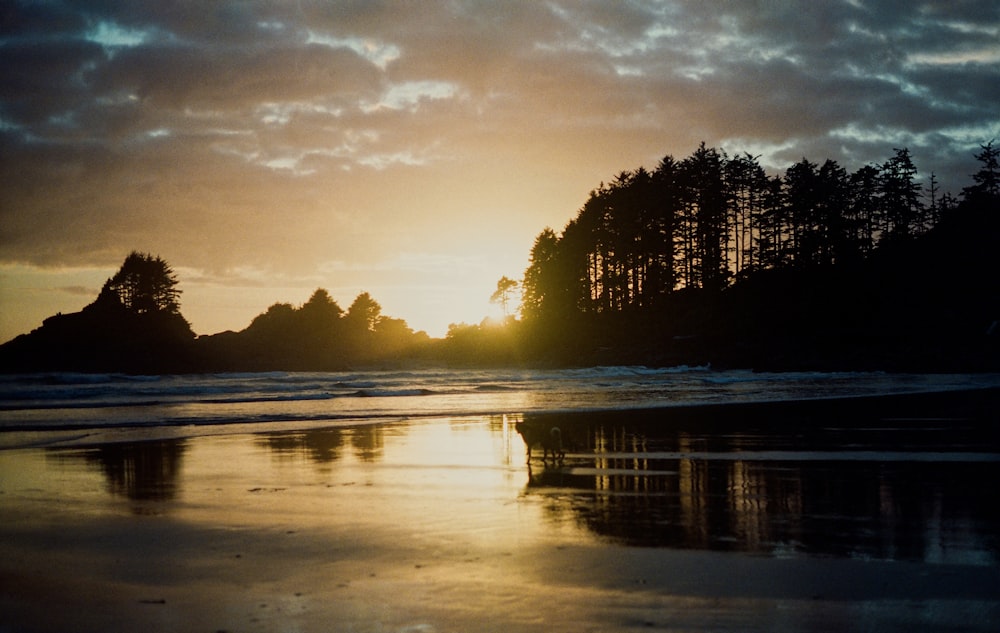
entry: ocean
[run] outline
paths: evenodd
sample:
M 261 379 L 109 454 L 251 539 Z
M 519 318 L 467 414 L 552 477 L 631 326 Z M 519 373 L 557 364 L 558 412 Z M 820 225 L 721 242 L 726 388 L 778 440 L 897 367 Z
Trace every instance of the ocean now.
M 219 432 L 218 427 L 236 425 L 252 430 L 279 430 L 283 428 L 371 424 L 394 420 L 460 416 L 510 415 L 630 410 L 905 394 L 1000 386 L 999 374 L 898 374 L 875 372 L 809 372 L 763 373 L 748 371 L 716 371 L 706 367 L 653 368 L 628 366 L 573 369 L 435 369 L 317 373 L 280 372 L 194 375 L 148 375 L 49 373 L 0 376 L 0 434 L 9 435 L 0 447 L 18 441 L 5 432 L 29 432 L 33 443 L 63 437 L 67 431 L 129 429 L 136 438 L 160 428 L 182 428 L 188 436 Z

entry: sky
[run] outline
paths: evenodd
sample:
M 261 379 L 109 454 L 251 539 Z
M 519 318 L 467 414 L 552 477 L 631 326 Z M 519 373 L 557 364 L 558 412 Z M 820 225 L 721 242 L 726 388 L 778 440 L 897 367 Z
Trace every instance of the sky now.
M 444 336 L 450 323 L 476 323 L 499 310 L 488 302 L 501 276 L 521 278 L 535 237 L 547 226 L 561 231 L 594 189 L 623 170 L 654 167 L 663 156 L 687 157 L 703 142 L 734 155 L 750 151 L 773 174 L 805 157 L 816 163 L 832 158 L 849 170 L 886 161 L 896 148 L 907 147 L 923 178 L 934 172 L 942 190 L 958 195 L 978 167 L 979 145 L 1000 137 L 1000 4 L 994 0 L 886 1 L 484 1 L 93 1 L 0 0 L 0 342 L 30 331 L 52 314 L 77 311 L 95 299 L 102 284 L 134 249 L 160 256 L 174 268 L 180 281 L 182 312 L 199 335 L 244 328 L 273 302 L 302 303 L 321 286 L 346 310 L 357 293 L 368 292 L 389 315 L 433 336 Z

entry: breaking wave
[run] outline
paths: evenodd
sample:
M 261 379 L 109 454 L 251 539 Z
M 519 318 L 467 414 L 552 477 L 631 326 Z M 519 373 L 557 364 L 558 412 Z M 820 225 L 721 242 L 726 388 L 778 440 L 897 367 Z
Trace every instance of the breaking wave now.
M 749 371 L 716 371 L 707 366 L 658 368 L 635 366 L 614 366 L 555 370 L 509 369 L 483 370 L 440 369 L 314 373 L 283 372 L 137 376 L 121 374 L 44 373 L 0 376 L 0 431 L 40 431 L 64 429 L 272 423 L 290 421 L 384 420 L 417 417 L 621 409 L 879 395 L 1000 386 L 1000 374 L 948 375 L 889 374 L 874 372 L 811 372 L 761 373 Z

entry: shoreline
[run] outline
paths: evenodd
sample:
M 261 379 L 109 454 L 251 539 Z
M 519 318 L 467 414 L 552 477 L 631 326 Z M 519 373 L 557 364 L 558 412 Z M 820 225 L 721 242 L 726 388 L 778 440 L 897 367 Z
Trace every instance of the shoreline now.
M 741 424 L 752 420 L 756 426 L 772 424 L 780 425 L 793 421 L 797 423 L 836 420 L 845 425 L 862 424 L 880 417 L 888 417 L 892 419 L 961 420 L 1000 421 L 1000 387 L 953 388 L 868 395 L 851 395 L 793 399 L 778 399 L 720 403 L 710 402 L 649 407 L 580 411 L 526 412 L 524 416 L 541 422 L 563 418 L 587 419 L 592 423 L 624 413 L 630 415 L 632 423 L 680 424 L 707 423 L 713 425 L 737 427 Z
M 909 416 L 918 419 L 1000 421 L 1000 387 L 983 386 L 969 387 L 948 387 L 878 394 L 817 396 L 809 398 L 752 400 L 737 402 L 688 402 L 631 407 L 627 405 L 570 409 L 459 411 L 360 416 L 345 413 L 326 417 L 305 419 L 294 417 L 256 422 L 238 421 L 210 421 L 194 424 L 187 420 L 107 424 L 103 425 L 77 424 L 54 427 L 38 424 L 13 425 L 0 430 L 0 451 L 50 447 L 264 432 L 416 423 L 444 418 L 475 418 L 510 416 L 541 423 L 590 424 L 627 414 L 635 424 L 677 425 L 696 424 L 735 428 L 751 420 L 756 427 L 762 424 L 780 425 L 790 421 L 816 423 L 833 419 L 849 424 L 889 415 L 897 419 Z

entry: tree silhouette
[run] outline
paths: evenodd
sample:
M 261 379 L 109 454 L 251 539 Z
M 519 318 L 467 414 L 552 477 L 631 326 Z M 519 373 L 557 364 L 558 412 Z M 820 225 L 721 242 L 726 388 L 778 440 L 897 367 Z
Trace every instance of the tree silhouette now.
M 116 274 L 105 282 L 99 299 L 104 302 L 116 302 L 130 312 L 137 314 L 160 312 L 179 314 L 179 299 L 180 291 L 176 288 L 178 281 L 173 271 L 165 261 L 152 255 L 134 251 L 129 254 Z
M 340 321 L 343 311 L 324 288 L 318 288 L 298 311 L 298 320 L 302 329 L 302 333 L 315 343 L 323 347 L 329 347 L 338 335 L 340 328 Z
M 881 198 L 883 205 L 882 211 L 884 223 L 882 240 L 905 240 L 914 235 L 919 227 L 919 221 L 923 214 L 921 199 L 922 186 L 916 182 L 917 170 L 913 163 L 908 148 L 894 149 L 895 155 L 882 166 L 881 175 Z
M 724 169 L 727 190 L 732 210 L 733 272 L 736 277 L 742 277 L 759 267 L 759 256 L 755 249 L 758 243 L 754 238 L 759 229 L 757 223 L 762 216 L 767 184 L 766 174 L 753 155 L 745 153 L 726 162 Z
M 781 174 L 768 177 L 753 155 L 744 153 L 733 158 L 702 143 L 691 156 L 679 161 L 667 155 L 652 174 L 642 168 L 618 173 L 608 184 L 600 183 L 560 234 L 548 228 L 536 238 L 522 282 L 522 316 L 535 332 L 554 338 L 598 336 L 637 324 L 652 324 L 668 313 L 688 319 L 687 325 L 668 321 L 669 328 L 704 329 L 693 309 L 695 305 L 708 306 L 707 299 L 687 299 L 694 292 L 712 298 L 764 271 L 796 268 L 803 274 L 815 269 L 832 269 L 841 265 L 858 266 L 882 247 L 911 244 L 956 205 L 946 193 L 938 202 L 936 182 L 932 182 L 934 214 L 925 213 L 917 172 L 907 148 L 898 149 L 881 165 L 864 165 L 852 174 L 832 159 L 819 164 L 804 158 Z M 997 184 L 997 153 L 990 142 L 977 157 L 984 165 L 976 176 L 977 188 L 965 190 L 965 195 L 987 195 Z M 820 304 L 815 296 L 809 305 Z
M 963 197 L 970 198 L 981 196 L 996 198 L 1000 197 L 1000 159 L 1000 148 L 994 148 L 992 140 L 984 145 L 980 145 L 982 152 L 974 156 L 981 163 L 981 167 L 972 177 L 975 184 L 963 189 Z
M 498 281 L 495 292 L 491 296 L 489 302 L 500 305 L 505 319 L 509 316 L 508 307 L 512 294 L 519 288 L 519 283 L 503 275 Z
M 268 334 L 273 334 L 293 327 L 296 310 L 290 303 L 276 303 L 269 306 L 267 310 L 254 318 L 249 326 L 248 331 L 257 332 Z
M 867 256 L 873 249 L 876 243 L 877 229 L 880 222 L 881 212 L 879 198 L 879 169 L 872 165 L 865 165 L 850 175 L 848 185 L 849 189 L 847 207 L 847 212 L 850 219 L 848 229 L 851 236 L 851 241 L 856 247 L 862 256 Z
M 403 321 L 384 317 L 369 293 L 360 293 L 345 314 L 325 289 L 318 288 L 303 306 L 275 303 L 242 331 L 197 338 L 179 312 L 177 276 L 161 258 L 134 251 L 104 285 L 97 300 L 78 313 L 50 317 L 35 331 L 0 346 L 0 369 L 167 370 L 329 370 L 407 358 L 517 362 L 520 344 L 533 360 L 545 362 L 706 363 L 721 349 L 723 361 L 770 362 L 776 356 L 807 362 L 815 353 L 835 355 L 850 368 L 854 358 L 867 358 L 877 346 L 893 361 L 938 353 L 941 359 L 959 346 L 965 355 L 954 366 L 996 367 L 997 340 L 975 338 L 990 328 L 1000 311 L 991 277 L 969 273 L 990 269 L 989 253 L 998 231 L 997 199 L 1000 195 L 1000 152 L 991 140 L 975 156 L 981 165 L 957 202 L 931 175 L 927 208 L 908 148 L 901 148 L 883 164 L 868 164 L 850 174 L 832 159 L 817 165 L 804 157 L 782 173 L 767 175 L 752 154 L 732 156 L 702 143 L 691 156 L 678 161 L 668 154 L 651 173 L 642 167 L 621 172 L 595 189 L 560 233 L 546 227 L 535 239 L 521 285 L 521 321 L 503 329 L 461 325 L 450 329 L 444 344 L 429 344 L 426 332 L 414 333 Z M 503 276 L 491 298 L 508 314 L 517 282 Z
M 551 228 L 547 227 L 536 237 L 529 256 L 529 265 L 524 274 L 522 284 L 522 316 L 529 319 L 542 318 L 545 314 L 554 312 L 549 304 L 555 302 L 561 290 L 565 287 L 559 277 L 557 267 L 557 260 L 560 250 L 560 239 Z
M 785 264 L 788 251 L 785 245 L 788 239 L 787 230 L 788 225 L 787 216 L 786 194 L 781 176 L 774 176 L 766 180 L 762 194 L 763 199 L 756 222 L 757 230 L 755 238 L 757 246 L 757 260 L 759 268 L 778 268 Z
M 677 276 L 674 264 L 676 249 L 675 234 L 682 197 L 680 185 L 681 172 L 679 163 L 672 156 L 668 155 L 661 159 L 652 177 L 652 181 L 645 204 L 649 205 L 650 210 L 643 228 L 643 250 L 646 259 L 647 305 L 652 306 L 658 305 L 676 286 Z
M 818 262 L 822 265 L 829 265 L 849 260 L 855 249 L 850 237 L 849 220 L 847 215 L 849 194 L 849 178 L 846 170 L 835 161 L 828 159 L 820 166 L 817 176 L 817 231 L 819 238 L 817 248 Z
M 381 317 L 381 306 L 366 291 L 357 296 L 350 306 L 344 318 L 350 332 L 354 334 L 369 332 L 374 332 L 378 324 Z
M 384 316 L 380 316 L 377 322 L 374 333 L 374 352 L 383 358 L 393 358 L 417 348 L 419 344 L 425 344 L 429 338 L 424 332 L 416 333 L 410 328 L 404 320 Z
M 927 229 L 931 228 L 939 222 L 941 218 L 940 189 L 936 174 L 932 171 L 929 177 L 927 191 L 929 199 L 929 203 L 926 209 L 926 215 L 924 219 L 924 224 Z
M 724 156 L 714 148 L 707 148 L 703 141 L 693 155 L 682 162 L 683 181 L 686 187 L 687 202 L 691 206 L 685 218 L 693 226 L 688 230 L 689 239 L 687 250 L 689 276 L 687 286 L 700 287 L 712 291 L 719 291 L 726 285 L 730 272 L 728 268 L 728 229 L 727 225 L 728 213 L 723 171 Z
M 307 319 L 312 319 L 329 323 L 341 317 L 343 311 L 331 296 L 327 290 L 323 288 L 317 288 L 306 302 L 302 306 L 300 310 Z
M 814 263 L 818 258 L 817 252 L 820 241 L 820 228 L 818 205 L 818 177 L 816 164 L 802 158 L 799 162 L 788 168 L 785 173 L 785 185 L 787 194 L 788 216 L 790 223 L 790 239 L 786 244 L 788 251 L 787 259 L 799 267 Z
M 355 364 L 387 360 L 417 353 L 416 348 L 430 339 L 425 332 L 416 333 L 402 320 L 383 317 L 381 305 L 366 292 L 359 294 L 345 313 L 325 289 L 319 287 L 303 305 L 297 308 L 287 303 L 276 303 L 255 318 L 245 331 L 231 334 L 228 340 L 220 336 L 217 345 L 229 356 L 232 368 L 300 370 L 309 371 L 340 370 Z
M 6 367 L 19 371 L 66 370 L 72 371 L 177 372 L 191 367 L 195 334 L 180 312 L 176 276 L 161 258 L 133 251 L 126 258 L 119 270 L 105 282 L 97 298 L 78 312 L 54 315 L 44 320 L 41 327 L 0 347 L 0 370 Z

